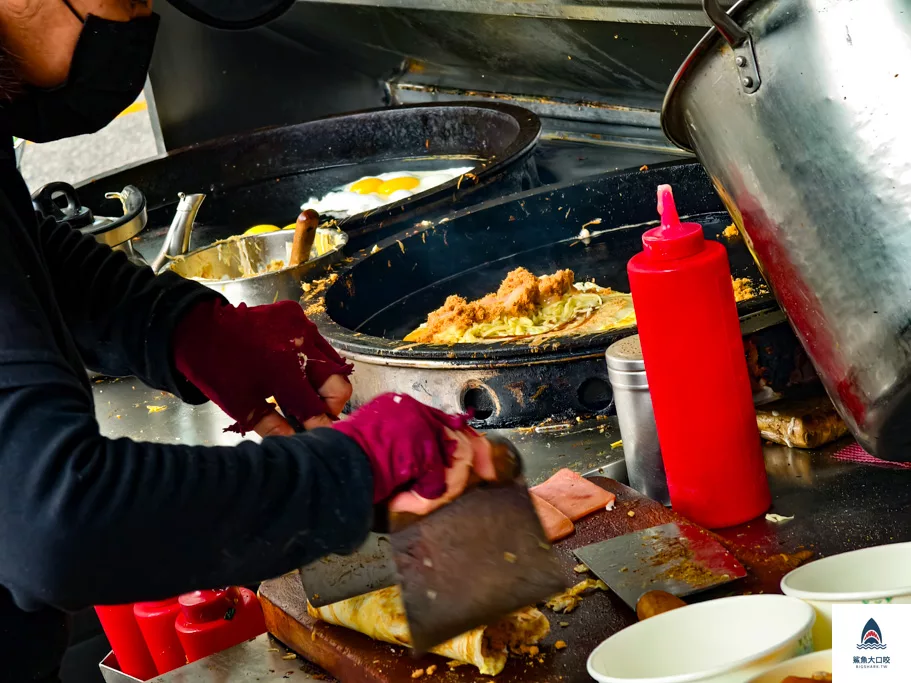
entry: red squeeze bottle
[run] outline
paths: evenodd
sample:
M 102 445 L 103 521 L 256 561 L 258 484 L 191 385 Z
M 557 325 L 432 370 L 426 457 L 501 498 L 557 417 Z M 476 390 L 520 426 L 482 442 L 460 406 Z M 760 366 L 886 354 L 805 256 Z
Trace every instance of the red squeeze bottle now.
M 221 589 L 197 591 L 180 596 L 179 600 L 181 612 L 176 621 L 176 629 L 189 663 L 210 655 L 219 652 L 256 637 L 266 632 L 266 628 L 262 609 L 255 594 L 250 589 L 230 587 Z
M 669 184 L 658 187 L 658 208 L 662 225 L 643 233 L 643 250 L 628 262 L 628 273 L 659 440 L 673 509 L 701 526 L 714 529 L 733 526 L 755 518 L 767 510 L 771 502 L 726 249 L 717 242 L 705 240 L 701 224 L 680 222 Z M 707 361 L 696 367 L 687 362 L 680 344 L 684 342 Z M 699 433 L 694 426 L 694 414 L 711 418 L 712 434 Z
M 123 673 L 143 681 L 156 677 L 157 670 L 135 619 L 132 604 L 115 606 L 96 606 L 95 610 L 108 641 L 117 659 L 118 666 Z
M 135 603 L 134 608 L 134 615 L 156 667 L 158 675 L 162 675 L 187 664 L 187 659 L 176 630 L 176 621 L 181 609 L 178 599 L 172 598 L 167 600 Z

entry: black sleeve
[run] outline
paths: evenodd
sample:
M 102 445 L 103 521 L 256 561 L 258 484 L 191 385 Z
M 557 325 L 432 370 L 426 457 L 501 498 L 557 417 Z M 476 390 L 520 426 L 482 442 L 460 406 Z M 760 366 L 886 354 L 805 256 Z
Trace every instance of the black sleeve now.
M 292 437 L 267 439 L 260 445 L 248 441 L 234 448 L 185 447 L 135 443 L 127 439 L 110 440 L 101 436 L 82 389 L 63 373 L 49 372 L 41 383 L 0 389 L 0 432 L 3 436 L 0 488 L 0 581 L 24 610 L 46 605 L 73 610 L 96 604 L 113 604 L 162 598 L 205 587 L 249 584 L 285 573 L 330 552 L 351 552 L 364 540 L 371 521 L 372 480 L 368 460 L 353 441 L 331 428 Z
M 49 220 L 38 226 L 38 240 L 62 314 L 89 369 L 113 376 L 135 376 L 152 387 L 170 391 L 189 403 L 202 403 L 207 400 L 174 367 L 171 339 L 175 326 L 187 311 L 201 301 L 220 295 L 202 285 L 169 272 L 157 276 L 148 268 L 132 264 L 125 256 L 68 227 Z
M 61 350 L 68 343 L 49 296 L 47 277 L 25 232 L 9 230 L 0 251 L 0 582 L 25 610 L 47 605 L 68 609 L 173 596 L 189 590 L 232 584 L 245 584 L 282 574 L 329 552 L 349 552 L 365 539 L 372 513 L 372 476 L 368 459 L 351 439 L 331 429 L 228 448 L 169 446 L 103 438 L 95 419 L 91 391 Z M 139 272 L 124 278 L 134 294 L 150 298 L 136 309 L 167 318 L 157 307 L 175 291 L 144 280 Z M 146 351 L 148 335 L 139 330 L 140 342 L 124 337 L 120 345 L 137 353 L 138 363 L 154 377 L 153 359 Z M 108 302 L 122 300 L 111 293 Z

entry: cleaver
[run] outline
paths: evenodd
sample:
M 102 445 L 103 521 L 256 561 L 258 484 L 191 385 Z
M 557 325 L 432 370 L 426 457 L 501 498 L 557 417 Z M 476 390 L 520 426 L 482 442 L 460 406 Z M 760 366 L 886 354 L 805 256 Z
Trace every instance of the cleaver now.
M 390 514 L 391 543 L 400 581 L 403 600 L 414 650 L 420 654 L 439 644 L 474 628 L 495 623 L 510 613 L 549 598 L 566 587 L 558 562 L 532 503 L 523 473 L 521 457 L 510 441 L 489 436 L 497 476 L 494 482 L 475 480 L 459 498 L 424 517 Z
M 648 592 L 661 591 L 680 598 L 711 589 L 746 576 L 746 571 L 736 558 L 707 531 L 694 525 L 675 522 L 642 530 L 575 550 L 573 554 L 635 611 L 641 597 Z
M 370 533 L 364 544 L 356 551 L 349 555 L 328 555 L 305 566 L 300 569 L 300 579 L 310 602 L 315 607 L 320 607 L 395 585 L 398 581 L 398 577 L 389 536 L 384 534 Z
M 474 475 L 466 491 L 454 501 L 424 517 L 390 513 L 388 523 L 391 534 L 372 534 L 359 550 L 348 556 L 330 555 L 300 569 L 300 579 L 311 603 L 316 608 L 400 583 L 414 650 L 419 653 L 478 626 L 494 623 L 511 612 L 535 604 L 566 588 L 560 568 L 533 506 L 523 474 L 521 457 L 510 441 L 497 437 L 489 437 L 497 479 L 487 483 Z

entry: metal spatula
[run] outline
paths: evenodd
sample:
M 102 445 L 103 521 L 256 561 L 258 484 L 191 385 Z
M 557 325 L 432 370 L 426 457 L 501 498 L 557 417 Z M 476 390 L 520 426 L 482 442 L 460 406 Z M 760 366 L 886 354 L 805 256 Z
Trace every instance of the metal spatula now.
M 390 516 L 391 539 L 413 646 L 418 653 L 481 625 L 490 625 L 512 612 L 536 603 L 564 589 L 565 585 L 556 559 L 532 504 L 522 473 L 521 457 L 508 440 L 491 438 L 497 481 L 478 483 L 453 502 L 423 518 Z
M 574 555 L 634 610 L 641 596 L 651 591 L 664 591 L 680 598 L 713 588 L 744 577 L 747 573 L 737 559 L 706 531 L 693 525 L 669 523 L 622 536 L 575 550 Z

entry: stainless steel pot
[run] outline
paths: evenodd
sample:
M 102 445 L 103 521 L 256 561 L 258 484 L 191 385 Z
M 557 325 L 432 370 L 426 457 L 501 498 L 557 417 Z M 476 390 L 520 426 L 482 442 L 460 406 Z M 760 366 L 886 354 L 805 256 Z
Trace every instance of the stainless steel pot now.
M 891 460 L 911 461 L 911 126 L 907 125 L 911 102 L 911 0 L 743 0 L 725 15 L 714 0 L 703 0 L 703 6 L 715 25 L 692 52 L 676 76 L 665 98 L 662 120 L 665 133 L 679 146 L 694 151 L 707 169 L 844 418 L 862 445 L 876 455 Z
M 348 242 L 347 234 L 338 229 L 321 227 L 317 231 L 317 236 L 309 260 L 294 267 L 287 267 L 294 230 L 283 230 L 264 234 L 233 238 L 213 244 L 167 261 L 164 267 L 184 277 L 194 279 L 224 295 L 233 304 L 245 303 L 251 306 L 269 304 L 281 300 L 299 300 L 302 295 L 302 283 L 315 278 L 329 265 L 343 259 L 343 248 Z

